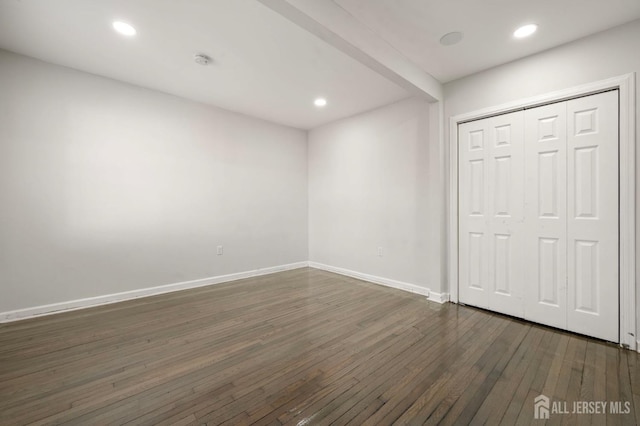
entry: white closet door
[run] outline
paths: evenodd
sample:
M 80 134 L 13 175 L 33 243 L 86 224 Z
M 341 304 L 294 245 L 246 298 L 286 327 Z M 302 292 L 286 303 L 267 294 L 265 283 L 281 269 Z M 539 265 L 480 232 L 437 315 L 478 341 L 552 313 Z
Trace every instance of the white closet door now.
M 618 91 L 613 91 L 462 124 L 459 128 L 459 295 L 461 302 L 560 328 L 612 341 L 618 341 L 619 300 L 618 267 Z
M 618 291 L 618 130 L 618 92 L 614 91 L 572 100 L 567 103 L 568 125 L 568 330 L 612 341 L 618 341 Z
M 465 303 L 520 317 L 523 315 L 523 286 L 524 270 L 522 236 L 524 168 L 523 163 L 523 112 L 517 112 L 488 119 L 463 124 L 459 127 L 460 179 L 461 192 L 459 197 L 460 215 L 460 261 L 459 278 L 460 300 Z
M 489 144 L 487 148 L 488 174 L 488 267 L 489 309 L 522 318 L 524 311 L 523 292 L 524 282 L 524 241 L 523 228 L 524 206 L 524 113 L 520 111 L 488 119 Z
M 461 302 L 484 308 L 489 308 L 488 263 L 488 245 L 487 194 L 488 190 L 487 173 L 488 120 L 480 120 L 463 124 L 459 126 L 459 245 L 459 297 Z
M 560 328 L 566 328 L 567 324 L 567 230 L 567 205 L 566 190 L 567 186 L 566 165 L 567 160 L 566 103 L 557 103 L 525 111 L 525 150 L 526 178 L 525 209 L 525 249 L 527 257 L 527 271 L 525 281 L 525 319 Z

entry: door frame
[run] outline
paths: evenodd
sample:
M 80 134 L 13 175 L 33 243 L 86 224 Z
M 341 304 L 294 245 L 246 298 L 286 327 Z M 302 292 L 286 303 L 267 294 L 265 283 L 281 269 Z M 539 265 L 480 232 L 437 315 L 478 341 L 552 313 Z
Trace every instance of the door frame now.
M 619 89 L 619 189 L 620 193 L 619 210 L 619 344 L 633 350 L 640 350 L 640 339 L 636 332 L 636 292 L 635 221 L 636 186 L 635 141 L 636 108 L 635 101 L 635 72 L 583 85 L 454 116 L 449 119 L 449 167 L 448 250 L 448 269 L 450 300 L 455 303 L 459 303 L 458 256 L 459 251 L 458 242 L 458 199 L 459 195 L 458 174 L 458 125 L 462 123 L 543 105 L 572 99 L 614 89 Z

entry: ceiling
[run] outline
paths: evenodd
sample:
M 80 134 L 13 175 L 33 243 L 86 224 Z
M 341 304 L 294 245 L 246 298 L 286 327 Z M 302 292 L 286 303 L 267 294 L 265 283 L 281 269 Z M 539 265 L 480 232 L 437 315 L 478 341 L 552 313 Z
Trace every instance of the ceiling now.
M 539 52 L 600 31 L 640 18 L 640 0 L 403 0 L 333 0 L 340 6 L 424 70 L 443 83 Z M 513 30 L 526 23 L 535 23 L 539 25 L 539 31 L 530 38 L 518 40 L 512 37 Z M 438 40 L 445 34 L 454 31 L 463 32 L 465 38 L 458 44 L 447 47 L 441 45 Z
M 429 78 L 447 82 L 504 63 L 640 18 L 640 0 L 259 0 L 0 0 L 0 47 L 50 62 L 172 94 L 293 127 L 308 129 L 408 97 L 407 87 L 380 71 L 394 69 L 394 61 L 399 74 L 420 80 L 415 70 Z M 527 39 L 516 40 L 510 35 L 517 26 L 532 22 L 539 24 L 539 32 Z M 115 33 L 110 25 L 116 20 L 131 22 L 139 32 L 135 37 L 127 38 Z M 439 43 L 440 36 L 452 31 L 462 31 L 465 38 L 458 44 L 446 47 Z M 198 52 L 214 58 L 209 66 L 195 65 L 193 57 Z M 302 6 L 324 17 L 323 23 L 295 9 Z M 320 96 L 328 98 L 328 106 L 318 109 L 312 101 Z M 294 10 L 283 16 L 273 4 Z
M 254 0 L 0 0 L 0 48 L 31 56 L 46 61 L 210 104 L 270 121 L 304 129 L 310 128 L 408 97 L 405 90 Z M 111 25 L 115 19 L 129 22 L 138 30 L 136 37 L 126 38 L 114 32 Z M 213 58 L 213 63 L 207 66 L 197 65 L 192 58 L 196 52 L 202 52 Z M 322 109 L 315 108 L 312 101 L 319 96 L 327 97 L 328 105 Z

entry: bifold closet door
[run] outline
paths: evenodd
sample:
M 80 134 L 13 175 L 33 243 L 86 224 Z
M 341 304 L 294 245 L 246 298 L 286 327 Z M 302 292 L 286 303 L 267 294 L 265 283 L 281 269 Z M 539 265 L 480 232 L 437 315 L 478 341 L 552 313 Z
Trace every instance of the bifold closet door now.
M 528 262 L 525 286 L 525 319 L 612 341 L 618 341 L 619 292 L 618 269 L 618 92 L 612 91 L 527 110 L 525 116 L 526 207 L 525 214 L 525 227 Z
M 525 235 L 525 250 L 527 257 L 525 284 L 525 318 L 540 323 L 560 328 L 566 329 L 567 325 L 567 137 L 566 102 L 534 108 L 525 111 L 525 160 L 526 166 L 525 219 L 524 223 Z
M 459 297 L 461 302 L 524 318 L 536 322 L 616 342 L 619 338 L 618 225 L 618 91 L 611 91 L 459 125 Z
M 459 161 L 460 185 L 463 189 L 459 192 L 460 232 L 459 280 L 460 300 L 469 304 L 516 316 L 523 317 L 524 254 L 523 249 L 524 165 L 523 160 L 523 112 L 517 112 L 463 124 L 459 128 Z
M 567 101 L 568 139 L 567 143 L 568 165 L 568 224 L 567 229 L 568 241 L 568 305 L 567 328 L 572 331 L 618 342 L 619 312 L 619 226 L 618 91 L 604 93 Z

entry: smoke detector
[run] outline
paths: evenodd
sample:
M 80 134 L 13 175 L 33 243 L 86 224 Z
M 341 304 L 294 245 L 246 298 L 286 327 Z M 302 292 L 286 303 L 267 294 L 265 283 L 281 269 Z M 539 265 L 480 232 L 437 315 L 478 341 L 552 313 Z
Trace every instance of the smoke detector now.
M 194 60 L 197 64 L 205 66 L 209 64 L 211 62 L 211 58 L 209 56 L 202 54 L 197 54 L 194 56 Z

